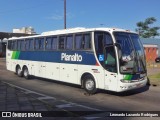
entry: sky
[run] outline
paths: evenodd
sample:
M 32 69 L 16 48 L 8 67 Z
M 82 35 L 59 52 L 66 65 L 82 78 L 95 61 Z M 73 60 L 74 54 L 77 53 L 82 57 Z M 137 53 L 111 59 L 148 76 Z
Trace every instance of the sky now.
M 67 0 L 67 28 L 82 27 L 90 28 L 99 27 L 110 27 L 127 29 L 135 31 L 137 22 L 142 21 L 149 17 L 155 17 L 158 21 L 152 26 L 160 26 L 160 0 Z M 50 31 L 54 30 L 63 29 L 64 27 L 64 0 L 0 0 L 0 32 L 12 32 L 12 28 L 20 28 L 30 26 L 32 26 L 35 30 L 39 34 L 46 31 Z

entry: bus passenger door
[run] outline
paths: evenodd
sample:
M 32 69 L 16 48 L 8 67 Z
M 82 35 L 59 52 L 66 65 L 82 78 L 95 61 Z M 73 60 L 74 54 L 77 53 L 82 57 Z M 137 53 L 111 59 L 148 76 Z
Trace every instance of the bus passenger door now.
M 115 50 L 113 45 L 109 45 L 105 47 L 104 52 L 105 55 L 104 60 L 104 64 L 105 72 L 104 70 L 105 77 L 105 81 L 104 85 L 105 83 L 105 88 L 112 91 L 116 91 L 117 89 L 118 80 L 117 82 L 118 78 L 117 71 L 117 67 L 116 56 Z
M 99 60 L 99 62 L 102 66 L 104 70 L 104 80 L 103 85 L 104 83 L 104 88 L 107 90 L 111 90 L 115 91 L 117 88 L 118 79 L 117 78 L 117 63 L 116 58 L 115 54 L 116 56 L 114 45 L 112 38 L 113 37 L 109 34 L 111 33 L 103 32 L 95 32 L 95 48 L 98 60 Z

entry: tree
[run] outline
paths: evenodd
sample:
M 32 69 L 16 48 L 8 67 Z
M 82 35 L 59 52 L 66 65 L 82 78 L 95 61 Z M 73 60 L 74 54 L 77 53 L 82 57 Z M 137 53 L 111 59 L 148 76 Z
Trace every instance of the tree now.
M 152 17 L 145 19 L 145 21 L 143 22 L 138 22 L 137 25 L 138 29 L 137 27 L 136 31 L 139 32 L 139 35 L 144 38 L 149 38 L 153 37 L 154 39 L 155 36 L 159 36 L 160 34 L 159 35 L 158 31 L 160 28 L 160 27 L 151 27 L 152 24 L 157 21 L 156 18 Z

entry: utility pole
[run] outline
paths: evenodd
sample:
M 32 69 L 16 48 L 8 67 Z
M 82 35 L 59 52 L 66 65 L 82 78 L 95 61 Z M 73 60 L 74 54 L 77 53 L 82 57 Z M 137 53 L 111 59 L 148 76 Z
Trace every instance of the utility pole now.
M 64 0 L 64 29 L 66 29 L 66 0 Z

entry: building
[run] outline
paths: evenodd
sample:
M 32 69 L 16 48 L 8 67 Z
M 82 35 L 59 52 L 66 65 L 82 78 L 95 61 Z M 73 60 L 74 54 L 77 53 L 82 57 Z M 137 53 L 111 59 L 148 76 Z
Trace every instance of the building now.
M 141 38 L 141 41 L 144 47 L 144 49 L 146 56 L 146 61 L 149 62 L 154 62 L 156 57 L 160 56 L 160 39 L 146 38 Z
M 30 27 L 23 27 L 19 29 L 13 29 L 13 33 L 19 33 L 32 34 L 36 34 L 36 31 L 35 33 L 34 28 Z
M 147 62 L 151 62 L 155 61 L 156 57 L 157 59 L 158 53 L 158 45 L 144 44 L 144 46 L 143 44 L 145 53 L 146 57 L 146 60 Z
M 0 32 L 0 57 L 5 57 L 6 51 L 6 44 L 7 40 L 6 39 L 13 37 L 17 37 L 26 36 L 35 35 L 33 34 L 20 33 L 16 33 L 4 32 Z

